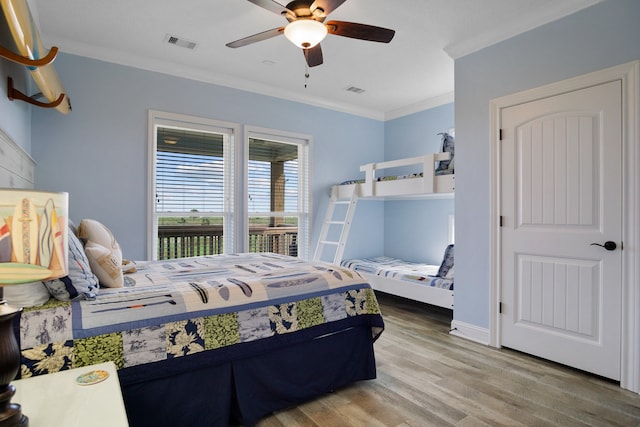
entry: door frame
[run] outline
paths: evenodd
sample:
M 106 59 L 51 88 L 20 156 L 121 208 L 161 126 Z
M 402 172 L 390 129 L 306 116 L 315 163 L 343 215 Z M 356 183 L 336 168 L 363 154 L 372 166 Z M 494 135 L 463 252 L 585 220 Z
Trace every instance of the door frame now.
M 640 394 L 640 288 L 640 206 L 640 171 L 640 117 L 640 60 L 638 60 L 536 88 L 490 100 L 490 160 L 491 188 L 490 193 L 491 249 L 490 283 L 491 283 L 489 345 L 501 348 L 501 338 L 499 306 L 501 299 L 501 249 L 500 245 L 501 237 L 500 221 L 501 203 L 500 173 L 501 165 L 499 132 L 501 127 L 501 109 L 528 102 L 617 80 L 622 81 L 622 144 L 623 202 L 622 235 L 624 246 L 622 258 L 623 267 L 622 282 L 621 387 Z

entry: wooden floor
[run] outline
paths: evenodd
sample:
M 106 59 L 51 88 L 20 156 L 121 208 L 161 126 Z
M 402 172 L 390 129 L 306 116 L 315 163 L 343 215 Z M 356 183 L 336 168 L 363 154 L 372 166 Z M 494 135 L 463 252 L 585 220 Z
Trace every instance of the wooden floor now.
M 258 427 L 287 426 L 319 426 L 323 427 L 374 426 L 640 426 L 640 395 L 621 389 L 616 383 L 506 349 L 499 350 L 450 335 L 451 311 L 381 294 L 379 300 L 387 328 L 375 344 L 378 379 L 361 382 L 303 405 L 273 415 L 262 420 Z

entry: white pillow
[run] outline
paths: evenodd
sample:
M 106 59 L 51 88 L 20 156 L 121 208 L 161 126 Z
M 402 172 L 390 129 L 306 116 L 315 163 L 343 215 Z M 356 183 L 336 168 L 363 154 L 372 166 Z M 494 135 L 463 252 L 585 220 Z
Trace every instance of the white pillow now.
M 78 237 L 87 241 L 93 241 L 105 247 L 115 250 L 120 250 L 120 246 L 112 232 L 104 225 L 98 221 L 90 219 L 82 219 L 78 228 Z
M 87 241 L 84 248 L 92 271 L 98 278 L 102 286 L 109 287 L 124 287 L 124 280 L 122 270 L 122 252 L 119 244 L 110 230 L 101 223 L 95 220 L 87 219 L 83 219 L 78 228 L 78 234 L 80 238 Z
M 120 251 L 113 251 L 93 241 L 88 241 L 84 248 L 92 271 L 98 278 L 101 286 L 114 288 L 123 287 L 124 285 L 123 273 L 121 268 L 122 260 L 122 256 Z
M 3 286 L 4 298 L 10 306 L 18 308 L 31 307 L 41 305 L 48 301 L 51 295 L 45 286 L 42 282 L 35 282 L 18 285 L 11 285 Z

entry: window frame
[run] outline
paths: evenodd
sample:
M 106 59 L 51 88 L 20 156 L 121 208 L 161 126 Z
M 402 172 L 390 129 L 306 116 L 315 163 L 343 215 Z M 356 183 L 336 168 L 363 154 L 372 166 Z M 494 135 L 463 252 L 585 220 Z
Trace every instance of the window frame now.
M 240 125 L 235 123 L 154 110 L 149 110 L 148 115 L 148 176 L 147 199 L 147 259 L 153 260 L 157 259 L 158 217 L 156 210 L 156 181 L 157 127 L 167 127 L 184 128 L 208 132 L 225 134 L 225 153 L 229 153 L 229 158 L 225 158 L 224 179 L 225 195 L 223 216 L 224 220 L 224 246 L 223 253 L 230 253 L 240 246 L 239 235 L 237 226 L 239 214 L 238 194 L 237 165 L 239 157 L 237 138 L 240 133 Z
M 241 237 L 241 251 L 247 251 L 249 247 L 249 208 L 248 204 L 249 196 L 248 184 L 249 146 L 250 139 L 261 139 L 298 145 L 299 160 L 298 175 L 298 256 L 302 259 L 309 259 L 311 235 L 311 189 L 312 165 L 311 161 L 312 145 L 312 139 L 311 135 L 278 130 L 255 126 L 245 125 L 244 132 L 241 157 L 242 161 L 242 170 L 240 179 L 237 183 L 240 189 L 238 198 L 242 204 L 237 206 L 238 212 L 242 213 L 237 224 L 237 230 L 242 230 Z

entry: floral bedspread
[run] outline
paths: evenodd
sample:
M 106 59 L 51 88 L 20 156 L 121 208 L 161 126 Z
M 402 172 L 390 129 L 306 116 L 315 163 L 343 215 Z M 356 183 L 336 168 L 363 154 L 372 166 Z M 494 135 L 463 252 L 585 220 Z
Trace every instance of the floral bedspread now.
M 96 300 L 65 303 L 53 299 L 42 306 L 23 310 L 20 321 L 21 377 L 28 377 L 113 360 L 119 369 L 203 352 L 307 330 L 348 320 L 371 326 L 373 336 L 377 337 L 384 329 L 379 307 L 372 289 L 358 274 L 347 269 L 320 262 L 305 262 L 296 258 L 269 253 L 222 255 L 136 263 L 137 272 L 126 275 L 124 288 L 101 288 Z

